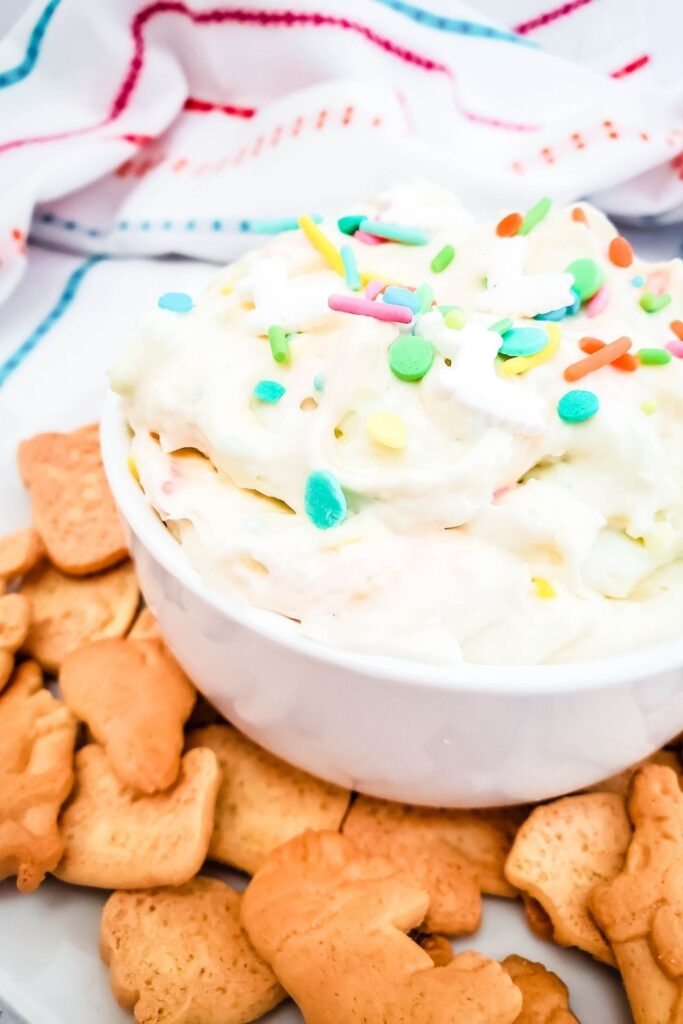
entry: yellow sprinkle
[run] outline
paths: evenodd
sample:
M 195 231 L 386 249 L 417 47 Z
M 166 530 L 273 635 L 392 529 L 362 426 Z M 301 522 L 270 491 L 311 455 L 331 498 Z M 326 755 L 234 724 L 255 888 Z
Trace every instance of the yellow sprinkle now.
M 545 327 L 548 335 L 548 341 L 545 347 L 533 355 L 513 357 L 505 361 L 500 367 L 501 376 L 510 376 L 520 374 L 536 367 L 551 359 L 559 351 L 561 340 L 561 335 L 559 327 L 556 323 L 546 323 Z
M 542 577 L 533 577 L 532 582 L 535 588 L 537 596 L 541 599 L 551 599 L 555 597 L 556 593 L 551 583 L 546 579 Z
M 233 282 L 220 287 L 221 294 L 228 295 L 232 294 L 235 290 L 235 286 Z
M 368 417 L 366 424 L 367 432 L 371 440 L 375 443 L 391 449 L 403 449 L 407 442 L 407 434 L 404 422 L 396 415 L 390 412 L 375 412 Z
M 379 281 L 386 286 L 390 285 L 403 286 L 398 280 L 386 277 L 386 275 L 372 271 L 361 271 L 360 276 L 362 285 L 365 286 L 372 281 Z
M 344 278 L 344 267 L 340 252 L 331 241 L 308 215 L 304 215 L 298 218 L 298 224 L 311 243 L 335 272 Z
M 131 475 L 135 481 L 139 484 L 140 480 L 136 462 L 134 457 L 131 452 L 127 457 L 127 463 L 128 469 Z
M 643 413 L 647 415 L 651 415 L 655 413 L 657 409 L 656 403 L 650 399 L 645 399 L 640 404 L 640 408 Z

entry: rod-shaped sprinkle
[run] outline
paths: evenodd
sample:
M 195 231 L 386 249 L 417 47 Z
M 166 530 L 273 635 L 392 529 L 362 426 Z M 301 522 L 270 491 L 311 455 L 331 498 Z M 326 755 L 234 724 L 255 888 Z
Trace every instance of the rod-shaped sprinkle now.
M 398 224 L 372 220 L 366 218 L 360 225 L 360 230 L 366 234 L 392 241 L 412 245 L 426 245 L 429 240 L 427 233 L 419 228 Z
M 268 329 L 268 338 L 273 358 L 276 362 L 281 363 L 288 361 L 289 357 L 289 343 L 287 335 L 284 329 L 278 325 L 271 325 Z
M 345 279 L 348 287 L 355 291 L 360 290 L 361 286 L 361 280 L 354 253 L 350 246 L 344 245 L 340 249 L 344 270 Z
M 402 287 L 396 286 L 390 286 L 385 289 L 384 296 L 386 302 L 408 307 L 414 313 L 418 313 L 421 305 L 420 297 L 414 292 Z
M 430 267 L 433 273 L 438 273 L 442 272 L 448 267 L 455 257 L 455 250 L 452 245 L 446 244 L 434 257 L 431 262 Z
M 564 370 L 564 378 L 571 382 L 579 380 L 596 370 L 613 362 L 627 353 L 632 344 L 632 340 L 626 336 L 622 337 L 589 355 L 585 358 L 570 365 Z
M 611 365 L 620 370 L 626 372 L 633 372 L 639 367 L 639 361 L 635 356 L 628 352 L 626 354 L 612 361 Z M 579 346 L 586 354 L 591 354 L 600 350 L 605 347 L 605 342 L 593 337 L 585 336 L 579 340 Z
M 411 322 L 413 315 L 411 310 L 407 307 L 385 302 L 373 301 L 340 294 L 329 295 L 328 302 L 329 308 L 336 311 L 372 317 L 380 320 L 407 324 Z
M 316 224 L 310 216 L 304 215 L 298 218 L 299 226 L 311 243 L 334 271 L 344 277 L 344 264 L 339 250 Z

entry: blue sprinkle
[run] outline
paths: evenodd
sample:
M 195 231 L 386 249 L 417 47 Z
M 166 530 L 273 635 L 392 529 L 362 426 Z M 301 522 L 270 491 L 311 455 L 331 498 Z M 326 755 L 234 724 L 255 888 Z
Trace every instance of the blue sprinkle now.
M 286 392 L 286 388 L 277 381 L 263 379 L 258 382 L 254 388 L 254 394 L 256 398 L 265 403 L 274 404 L 278 402 Z
M 314 389 L 319 392 L 323 392 L 325 388 L 325 377 L 322 373 L 315 375 L 313 383 Z
M 191 231 L 196 229 L 198 223 L 194 220 L 188 220 L 185 225 L 186 229 Z
M 223 227 L 222 221 L 218 219 L 211 222 L 211 226 L 212 230 L 217 231 L 222 231 Z
M 347 516 L 348 508 L 345 496 L 337 478 L 332 473 L 325 471 L 314 471 L 309 476 L 306 483 L 304 497 L 304 505 L 307 516 L 318 529 L 326 529 L 338 526 Z
M 581 307 L 581 298 L 572 286 L 571 290 L 575 297 L 573 302 L 570 306 L 566 306 L 566 316 L 575 315 L 580 311 Z
M 340 253 L 343 264 L 346 283 L 349 288 L 357 292 L 361 287 L 361 280 L 353 251 L 347 244 L 340 247 Z
M 561 308 L 542 313 L 536 314 L 534 319 L 541 321 L 561 321 L 567 314 L 568 307 L 561 307 Z
M 537 328 L 524 327 L 509 329 L 502 334 L 502 343 L 498 353 L 508 356 L 528 356 L 533 355 L 542 350 L 548 344 L 548 336 L 545 330 Z
M 384 300 L 388 303 L 408 307 L 415 315 L 420 311 L 421 301 L 419 296 L 407 289 L 399 286 L 388 286 L 384 292 Z
M 191 296 L 182 292 L 169 292 L 163 294 L 158 301 L 159 308 L 178 313 L 187 313 L 193 308 L 193 302 Z
M 645 279 L 643 275 L 635 275 L 631 280 L 631 284 L 635 287 L 641 287 L 645 284 Z
M 282 217 L 278 218 L 244 221 L 240 223 L 240 230 L 260 234 L 278 234 L 283 232 L 297 230 L 299 227 L 298 217 Z M 313 214 L 311 219 L 317 224 L 321 223 L 323 219 L 321 215 Z

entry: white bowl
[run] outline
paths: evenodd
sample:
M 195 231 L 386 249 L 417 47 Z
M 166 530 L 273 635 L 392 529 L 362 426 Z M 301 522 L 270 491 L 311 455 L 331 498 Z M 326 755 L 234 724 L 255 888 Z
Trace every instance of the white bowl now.
M 483 807 L 543 799 L 589 785 L 647 756 L 683 728 L 683 638 L 618 656 L 571 664 L 518 667 L 471 665 L 445 668 L 331 650 L 303 637 L 290 620 L 231 601 L 208 588 L 146 500 L 128 471 L 129 435 L 118 398 L 109 396 L 102 421 L 102 449 L 107 476 L 126 526 L 142 590 L 173 653 L 199 688 L 222 714 L 263 747 L 311 773 L 371 795 L 421 804 Z

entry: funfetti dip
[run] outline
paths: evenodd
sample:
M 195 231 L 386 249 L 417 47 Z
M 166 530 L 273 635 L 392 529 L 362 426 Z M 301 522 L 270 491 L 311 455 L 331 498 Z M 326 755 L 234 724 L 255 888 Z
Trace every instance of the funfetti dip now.
M 225 269 L 203 295 L 165 294 L 125 350 L 111 376 L 132 430 L 132 457 L 144 493 L 209 585 L 234 598 L 290 617 L 304 634 L 332 647 L 441 664 L 461 662 L 525 664 L 583 659 L 631 649 L 682 634 L 683 614 L 683 270 L 681 262 L 643 264 L 600 212 L 583 205 L 555 210 L 547 200 L 497 221 L 474 223 L 452 195 L 432 186 L 399 187 L 339 218 L 296 218 L 265 246 Z

